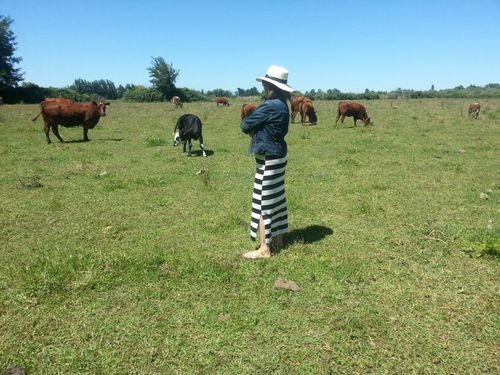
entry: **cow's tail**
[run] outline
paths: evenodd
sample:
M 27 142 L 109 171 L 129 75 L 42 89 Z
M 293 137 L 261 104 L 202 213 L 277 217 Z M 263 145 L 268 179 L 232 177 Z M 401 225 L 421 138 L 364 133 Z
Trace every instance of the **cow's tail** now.
M 41 114 L 41 111 L 36 117 L 32 118 L 32 121 L 35 122 L 36 122 L 36 121 Z

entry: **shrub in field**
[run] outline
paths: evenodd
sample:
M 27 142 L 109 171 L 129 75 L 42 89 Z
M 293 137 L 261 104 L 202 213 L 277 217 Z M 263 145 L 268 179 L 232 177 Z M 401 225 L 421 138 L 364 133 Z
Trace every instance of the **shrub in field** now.
M 84 102 L 98 99 L 100 98 L 96 95 L 81 94 L 73 90 L 65 88 L 55 88 L 51 87 L 47 88 L 41 87 L 35 84 L 28 82 L 19 87 L 0 90 L 0 96 L 3 96 L 6 103 L 12 104 L 21 102 L 26 103 L 39 103 L 48 97 L 67 98 L 79 102 Z
M 468 235 L 466 240 L 464 241 L 463 250 L 470 255 L 476 257 L 482 257 L 488 255 L 498 257 L 500 257 L 500 232 L 491 230 L 477 230 L 472 233 Z
M 70 89 L 62 88 L 48 88 L 48 93 L 47 97 L 63 98 L 70 99 L 77 102 L 87 102 L 99 99 L 97 95 L 86 94 L 82 94 Z
M 162 138 L 158 135 L 145 132 L 145 133 L 142 134 L 142 138 L 144 139 L 146 144 L 151 147 L 160 146 L 166 145 L 167 143 L 166 139 Z
M 24 176 L 18 176 L 18 182 L 17 187 L 21 189 L 31 189 L 43 187 L 43 185 L 41 182 L 41 177 L 37 175 L 31 174 L 30 175 Z
M 212 101 L 212 99 L 203 93 L 199 91 L 187 88 L 180 88 L 178 89 L 177 90 L 177 94 L 181 99 L 182 101 L 187 102 L 211 101 Z
M 126 91 L 123 95 L 123 100 L 129 102 L 153 102 L 164 101 L 165 97 L 162 93 L 155 89 L 149 88 L 142 86 L 138 86 Z
M 0 94 L 4 99 L 4 103 L 12 104 L 21 102 L 26 103 L 38 103 L 42 101 L 48 94 L 48 89 L 44 88 L 32 83 L 23 83 L 23 85 L 19 87 L 12 87 L 0 89 Z

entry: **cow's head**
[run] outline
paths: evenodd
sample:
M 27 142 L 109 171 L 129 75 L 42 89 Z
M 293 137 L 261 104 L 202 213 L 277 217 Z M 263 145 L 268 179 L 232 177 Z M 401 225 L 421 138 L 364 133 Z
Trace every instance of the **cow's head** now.
M 110 104 L 111 103 L 107 102 L 100 101 L 99 104 L 96 103 L 99 113 L 99 114 L 101 117 L 105 117 L 106 115 L 106 107 L 110 105 Z
M 364 118 L 363 123 L 366 125 L 364 126 L 368 126 L 370 123 L 370 117 L 365 117 L 365 120 Z
M 309 119 L 311 123 L 311 125 L 316 125 L 317 123 L 317 111 L 315 111 L 311 109 L 309 112 Z
M 173 139 L 174 138 L 173 146 L 178 146 L 181 142 L 180 134 L 178 130 L 174 133 Z

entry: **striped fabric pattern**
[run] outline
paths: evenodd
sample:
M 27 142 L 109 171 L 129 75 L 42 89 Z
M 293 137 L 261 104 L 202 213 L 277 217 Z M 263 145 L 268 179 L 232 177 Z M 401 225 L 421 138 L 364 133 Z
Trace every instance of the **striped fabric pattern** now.
M 252 240 L 256 240 L 259 222 L 261 216 L 263 217 L 265 229 L 265 240 L 266 244 L 271 243 L 272 238 L 280 234 L 288 232 L 288 217 L 284 178 L 287 161 L 287 156 L 281 157 L 266 155 L 256 154 L 256 171 L 253 192 L 250 235 Z

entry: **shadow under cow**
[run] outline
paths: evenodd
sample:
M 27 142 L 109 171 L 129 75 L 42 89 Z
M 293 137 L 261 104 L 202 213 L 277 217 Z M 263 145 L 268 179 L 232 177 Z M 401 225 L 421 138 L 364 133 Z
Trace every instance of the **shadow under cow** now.
M 67 144 L 78 143 L 87 143 L 91 141 L 89 140 L 90 141 L 86 141 L 82 139 L 77 139 L 79 140 L 66 140 L 63 142 L 61 142 Z
M 202 155 L 202 150 L 192 150 L 191 155 L 192 156 L 201 157 Z M 207 155 L 207 157 L 210 156 L 214 155 L 214 151 L 213 150 L 205 149 L 205 151 Z
M 75 139 L 73 140 L 66 140 L 63 142 L 62 143 L 70 144 L 75 143 L 88 143 L 93 141 L 90 138 L 88 141 L 81 139 Z M 119 142 L 123 140 L 123 138 L 102 138 L 98 139 L 95 139 L 94 142 L 104 141 L 104 142 L 108 141 L 113 142 Z

